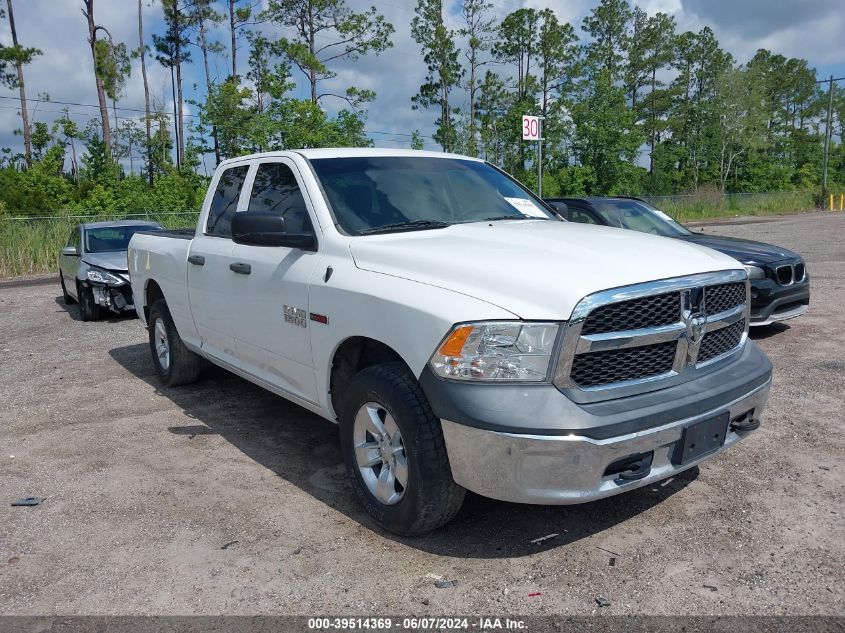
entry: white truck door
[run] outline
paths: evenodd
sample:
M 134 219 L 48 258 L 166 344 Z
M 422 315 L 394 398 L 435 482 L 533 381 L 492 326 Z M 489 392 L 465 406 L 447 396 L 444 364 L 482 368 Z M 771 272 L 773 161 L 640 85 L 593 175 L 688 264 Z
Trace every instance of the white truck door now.
M 308 305 L 309 282 L 321 259 L 319 253 L 286 247 L 235 244 L 232 255 L 233 265 L 242 266 L 242 274 L 235 275 L 230 301 L 234 308 L 233 322 L 237 352 L 242 369 L 288 393 L 311 402 L 317 402 L 316 380 L 311 351 L 310 329 L 325 326 L 309 320 Z M 314 212 L 303 192 L 302 181 L 294 162 L 285 158 L 271 158 L 258 163 L 246 204 L 247 210 L 278 214 L 285 218 L 288 233 L 314 231 Z
M 191 311 L 204 352 L 231 364 L 238 364 L 232 326 L 231 291 L 235 275 L 230 269 L 232 250 L 234 245 L 231 239 L 231 220 L 236 211 L 249 168 L 249 163 L 228 168 L 219 174 L 205 223 L 193 239 L 188 257 L 188 288 Z

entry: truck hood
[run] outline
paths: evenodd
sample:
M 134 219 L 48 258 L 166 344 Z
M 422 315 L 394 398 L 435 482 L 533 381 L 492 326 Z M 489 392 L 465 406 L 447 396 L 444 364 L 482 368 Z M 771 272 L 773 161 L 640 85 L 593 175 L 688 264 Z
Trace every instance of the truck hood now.
M 127 251 L 118 251 L 114 252 L 85 253 L 82 259 L 86 264 L 109 270 L 124 272 L 128 272 Z
M 361 269 L 407 279 L 454 291 L 494 304 L 524 319 L 567 320 L 582 297 L 598 291 L 644 282 L 713 271 L 742 269 L 737 261 L 713 250 L 677 240 L 613 228 L 563 222 L 529 220 L 463 224 L 440 229 L 358 237 L 351 241 L 350 249 L 356 265 Z

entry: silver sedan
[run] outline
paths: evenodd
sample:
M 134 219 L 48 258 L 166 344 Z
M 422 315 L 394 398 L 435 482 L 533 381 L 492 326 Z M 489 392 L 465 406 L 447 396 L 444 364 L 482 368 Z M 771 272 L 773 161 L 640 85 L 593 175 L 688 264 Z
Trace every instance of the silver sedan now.
M 127 262 L 127 249 L 131 236 L 138 231 L 156 231 L 164 228 L 156 222 L 124 220 L 87 223 L 78 225 L 72 230 L 67 242 L 61 251 L 58 261 L 60 282 L 65 304 L 79 303 L 82 321 L 99 320 L 104 309 L 118 314 L 134 309 Z

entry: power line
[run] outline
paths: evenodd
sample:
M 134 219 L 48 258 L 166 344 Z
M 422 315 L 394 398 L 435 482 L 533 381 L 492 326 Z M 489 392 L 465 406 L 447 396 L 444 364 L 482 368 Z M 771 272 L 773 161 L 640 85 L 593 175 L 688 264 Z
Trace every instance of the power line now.
M 100 105 L 49 99 L 27 99 L 26 102 L 45 103 L 77 107 L 99 108 Z M 412 137 L 413 133 L 406 133 L 364 129 L 365 134 L 375 134 L 408 137 Z M 125 112 L 133 112 L 146 114 L 146 110 L 121 106 L 109 107 L 109 110 L 117 110 Z M 0 95 L 0 99 L 15 100 L 19 100 L 19 97 L 4 95 Z M 46 110 L 42 109 L 37 112 L 65 113 L 63 110 Z M 202 118 L 198 115 L 185 113 L 182 117 Z M 0 106 L 3 109 L 20 109 L 16 106 Z M 420 138 L 425 138 L 433 140 L 432 136 L 420 134 Z M 72 113 L 68 112 L 69 115 L 84 116 L 84 113 Z M 117 117 L 118 120 L 130 120 L 130 117 Z M 170 113 L 162 111 L 160 112 L 169 119 Z

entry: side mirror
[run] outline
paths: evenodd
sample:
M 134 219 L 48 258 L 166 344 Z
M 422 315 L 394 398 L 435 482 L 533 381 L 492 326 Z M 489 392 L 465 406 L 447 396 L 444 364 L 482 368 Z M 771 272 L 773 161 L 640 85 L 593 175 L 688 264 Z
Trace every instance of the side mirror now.
M 568 219 L 568 207 L 565 203 L 558 201 L 553 201 L 545 200 L 546 204 L 553 208 L 563 219 Z
M 316 239 L 313 233 L 287 233 L 285 221 L 283 217 L 271 213 L 259 212 L 240 212 L 235 214 L 231 224 L 233 241 L 239 244 L 259 246 L 281 246 L 306 250 L 316 250 Z
M 61 251 L 61 255 L 66 256 L 78 256 L 79 254 L 76 246 L 64 246 Z

